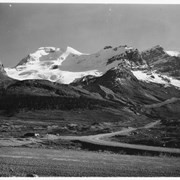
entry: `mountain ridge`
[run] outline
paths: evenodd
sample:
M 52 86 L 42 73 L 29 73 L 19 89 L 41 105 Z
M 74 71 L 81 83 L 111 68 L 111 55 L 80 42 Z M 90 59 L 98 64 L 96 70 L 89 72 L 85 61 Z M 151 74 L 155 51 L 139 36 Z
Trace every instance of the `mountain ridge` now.
M 36 52 L 29 55 L 19 63 L 17 65 L 15 68 L 5 68 L 7 75 L 11 77 L 19 80 L 32 79 L 43 79 L 64 84 L 68 84 L 84 76 L 90 75 L 100 77 L 110 69 L 119 65 L 123 65 L 130 69 L 133 74 L 141 81 L 152 82 L 162 84 L 169 86 L 173 85 L 180 89 L 180 67 L 180 57 L 170 55 L 165 51 L 163 47 L 158 45 L 144 51 L 140 51 L 132 47 L 128 47 L 127 45 L 122 45 L 117 47 L 107 46 L 101 49 L 97 53 L 89 54 L 81 53 L 70 47 L 67 47 L 66 49 L 51 47 L 43 47 L 39 48 L 38 53 Z M 32 54 L 37 54 L 36 58 L 32 59 Z

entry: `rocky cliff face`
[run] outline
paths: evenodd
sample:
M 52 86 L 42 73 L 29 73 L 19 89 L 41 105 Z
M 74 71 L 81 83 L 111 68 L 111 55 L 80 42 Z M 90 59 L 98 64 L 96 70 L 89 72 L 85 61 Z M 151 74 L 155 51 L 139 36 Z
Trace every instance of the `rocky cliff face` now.
M 164 49 L 160 46 L 158 45 L 150 49 L 146 50 L 141 53 L 143 59 L 149 64 L 150 64 L 150 65 L 163 58 L 166 58 L 170 56 L 164 51 Z
M 8 78 L 6 71 L 5 72 L 4 67 L 2 63 L 0 63 L 0 97 L 4 95 L 7 87 L 12 83 L 18 81 L 13 79 L 9 77 Z
M 142 57 L 149 65 L 151 69 L 152 70 L 157 72 L 165 75 L 174 77 L 178 79 L 180 79 L 180 57 L 176 56 L 172 56 L 168 53 L 160 46 L 156 46 L 148 50 L 142 52 Z
M 6 73 L 4 69 L 4 67 L 1 61 L 0 63 L 0 73 L 5 74 Z

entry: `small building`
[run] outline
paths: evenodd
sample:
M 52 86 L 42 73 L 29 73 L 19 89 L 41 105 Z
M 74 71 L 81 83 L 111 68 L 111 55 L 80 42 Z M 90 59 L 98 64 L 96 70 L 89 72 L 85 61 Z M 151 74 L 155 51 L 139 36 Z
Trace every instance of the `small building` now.
M 26 135 L 25 133 L 23 137 L 38 137 L 39 135 L 39 133 L 26 133 Z

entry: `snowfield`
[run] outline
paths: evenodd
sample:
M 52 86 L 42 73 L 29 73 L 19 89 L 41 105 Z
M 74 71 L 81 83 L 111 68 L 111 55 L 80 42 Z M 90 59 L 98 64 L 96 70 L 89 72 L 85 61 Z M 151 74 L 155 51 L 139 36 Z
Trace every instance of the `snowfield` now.
M 90 55 L 88 54 L 82 53 L 68 46 L 65 50 L 59 48 L 51 47 L 43 47 L 39 48 L 35 53 L 30 54 L 30 58 L 24 63 L 22 63 L 14 68 L 4 68 L 8 76 L 18 80 L 33 79 L 44 79 L 65 84 L 68 84 L 72 82 L 76 79 L 88 75 L 100 76 L 109 69 L 114 67 L 118 65 L 118 62 L 116 61 L 108 65 L 107 64 L 108 59 L 116 55 L 120 54 L 125 53 L 126 50 L 131 49 L 131 47 L 120 46 L 120 47 L 113 49 L 111 48 L 103 49 L 96 53 Z M 60 56 L 56 59 L 50 59 L 58 54 Z
M 169 86 L 172 85 L 177 87 L 180 88 L 180 81 L 171 77 L 170 77 L 163 75 L 159 74 L 155 72 L 148 73 L 144 71 L 136 70 L 138 71 L 132 71 L 132 72 L 137 79 L 148 82 L 152 82 L 167 85 L 165 86 Z
M 90 54 L 80 52 L 70 47 L 65 48 L 67 49 L 52 47 L 41 47 L 36 51 L 28 56 L 19 63 L 16 67 L 12 68 L 4 68 L 8 76 L 18 80 L 33 79 L 45 79 L 53 82 L 57 82 L 65 84 L 69 84 L 78 78 L 80 78 L 87 75 L 100 76 L 110 69 L 118 66 L 119 62 L 116 58 L 110 63 L 108 63 L 108 60 L 118 55 L 122 55 L 129 51 L 133 49 L 132 47 L 122 46 L 116 47 L 114 48 L 110 46 L 107 46 L 102 49 L 96 53 Z M 180 88 L 180 81 L 171 77 L 170 77 L 153 72 L 150 73 L 143 70 L 132 70 L 133 74 L 140 80 L 148 82 L 160 83 L 168 86 L 173 85 Z M 176 51 L 165 51 L 168 55 L 173 56 L 179 56 L 180 53 Z M 126 59 L 123 61 L 130 66 L 130 62 Z M 143 67 L 146 65 L 140 65 Z
M 174 56 L 178 57 L 180 54 L 180 52 L 176 51 L 165 51 L 168 55 L 173 56 Z
M 102 73 L 96 70 L 87 71 L 81 72 L 77 72 L 63 71 L 59 69 L 52 69 L 48 68 L 45 66 L 41 65 L 41 62 L 34 64 L 29 64 L 28 66 L 24 67 L 20 67 L 24 70 L 19 71 L 13 68 L 12 69 L 8 68 L 5 68 L 5 70 L 9 76 L 15 79 L 21 80 L 30 79 L 45 79 L 53 82 L 57 82 L 65 84 L 68 84 L 72 82 L 76 79 L 88 75 L 100 76 Z

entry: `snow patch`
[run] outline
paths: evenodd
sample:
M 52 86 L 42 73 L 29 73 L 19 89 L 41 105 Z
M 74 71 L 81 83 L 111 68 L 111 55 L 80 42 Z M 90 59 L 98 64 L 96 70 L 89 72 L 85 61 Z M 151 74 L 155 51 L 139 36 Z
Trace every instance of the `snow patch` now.
M 180 88 L 180 80 L 175 79 L 171 77 L 165 76 L 167 75 L 162 75 L 155 72 L 153 72 L 149 73 L 144 71 L 136 70 L 137 71 L 132 71 L 132 72 L 137 79 L 140 80 L 147 82 L 152 82 L 166 85 L 167 86 L 173 85 L 174 86 Z
M 44 55 L 48 55 L 50 53 L 48 53 L 43 49 L 38 49 L 37 51 L 31 54 L 30 53 L 30 57 L 31 57 L 37 61 L 39 61 L 39 58 Z
M 84 71 L 77 72 L 65 71 L 58 69 L 60 68 L 56 69 L 47 68 L 47 66 L 44 66 L 41 64 L 45 62 L 37 62 L 33 64 L 26 64 L 25 66 L 21 66 L 21 70 L 19 71 L 18 69 L 12 68 L 5 68 L 6 71 L 8 76 L 18 80 L 33 79 L 44 79 L 55 82 L 59 82 L 64 84 L 68 84 L 72 82 L 77 78 L 80 78 L 87 75 L 101 76 L 102 74 L 98 70 Z M 56 63 L 58 62 L 55 60 L 53 60 L 54 65 Z
M 97 69 L 102 72 L 109 70 L 109 68 L 114 67 L 114 65 L 112 64 L 108 66 L 107 65 L 108 60 L 114 56 L 125 53 L 127 51 L 126 47 L 117 47 L 115 48 L 102 49 L 98 52 L 93 54 L 87 55 L 83 54 L 77 57 L 78 56 L 70 57 L 68 56 L 62 63 L 62 67 L 67 67 L 73 71 L 75 70 L 78 71 L 82 70 L 85 71 L 96 69 Z M 116 60 L 114 64 L 118 65 L 118 63 Z
M 174 56 L 178 57 L 180 54 L 180 52 L 176 51 L 165 51 L 168 55 L 173 56 Z

